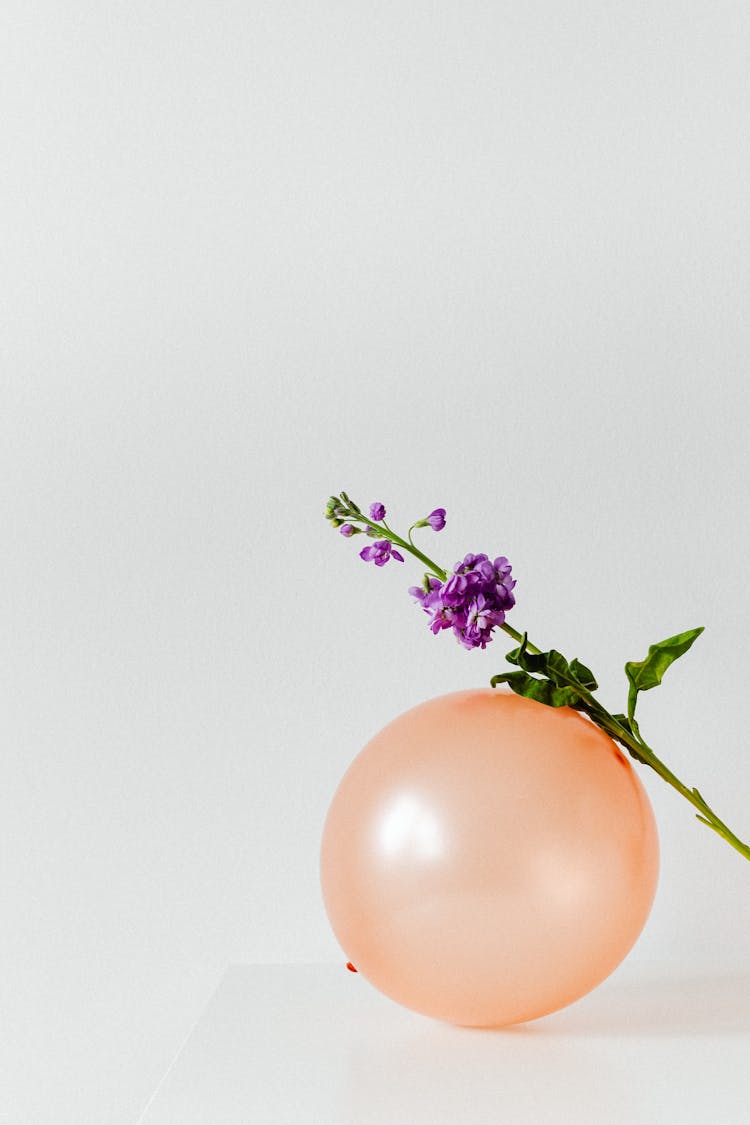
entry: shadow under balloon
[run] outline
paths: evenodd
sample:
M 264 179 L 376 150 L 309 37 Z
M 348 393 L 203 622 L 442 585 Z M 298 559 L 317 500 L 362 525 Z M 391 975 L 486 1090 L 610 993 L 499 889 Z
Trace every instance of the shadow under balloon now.
M 615 982 L 602 986 L 566 1009 L 534 1021 L 511 1028 L 495 1029 L 495 1034 L 514 1034 L 617 1037 L 682 1036 L 712 1036 L 720 1034 L 750 1034 L 750 972 L 733 972 L 698 976 L 689 975 L 659 979 Z
M 469 1120 L 476 1125 L 508 1119 L 519 1125 L 538 1121 L 540 1083 L 544 1084 L 547 1099 L 559 1097 L 567 1106 L 585 1102 L 589 1120 L 626 1121 L 639 1120 L 641 1091 L 632 1079 L 640 1058 L 661 1054 L 660 1038 L 738 1036 L 750 1033 L 750 972 L 664 979 L 610 981 L 562 1011 L 534 1021 L 503 1028 L 458 1027 L 401 1010 L 401 1015 L 379 1029 L 379 1035 L 353 1033 L 347 1051 L 346 1097 L 351 1119 L 359 1125 L 380 1125 L 392 1121 L 420 1125 Z M 472 1092 L 471 1113 L 467 1104 L 467 1090 Z M 613 1106 L 619 1106 L 620 1117 L 612 1118 Z

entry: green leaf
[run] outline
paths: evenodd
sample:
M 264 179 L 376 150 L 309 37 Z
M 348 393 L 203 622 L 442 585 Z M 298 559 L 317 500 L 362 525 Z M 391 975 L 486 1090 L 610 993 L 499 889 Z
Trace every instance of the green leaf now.
M 592 672 L 575 657 L 570 664 L 570 670 L 577 681 L 585 688 L 590 691 L 594 691 L 598 688 L 598 684 Z
M 634 716 L 636 703 L 639 692 L 648 690 L 660 684 L 666 671 L 672 663 L 689 650 L 695 640 L 703 632 L 704 626 L 688 630 L 650 646 L 646 658 L 638 662 L 628 662 L 625 666 L 625 671 L 630 683 L 628 702 L 628 718 L 632 721 Z
M 612 716 L 628 733 L 632 734 L 634 733 L 631 725 L 631 722 L 627 715 L 619 713 Z
M 547 675 L 547 660 L 548 654 L 544 653 L 534 654 L 527 652 L 527 634 L 524 633 L 522 642 L 520 646 L 506 654 L 506 659 L 511 663 L 518 665 L 527 672 L 538 673 Z
M 523 671 L 503 673 L 493 676 L 490 682 L 493 688 L 501 683 L 507 683 L 516 694 L 539 702 L 554 707 L 570 706 L 575 708 L 580 702 L 580 698 L 571 687 L 558 687 L 547 679 L 538 679 Z
M 527 651 L 527 635 L 525 632 L 521 645 L 507 654 L 506 659 L 511 663 L 518 665 L 527 672 L 541 674 L 549 678 L 556 687 L 579 686 L 590 691 L 596 690 L 598 684 L 591 671 L 575 658 L 570 664 L 563 655 L 554 649 L 546 653 L 532 654 Z
M 628 662 L 625 666 L 627 676 L 639 692 L 652 688 L 660 684 L 667 669 L 674 661 L 687 652 L 693 643 L 703 631 L 703 626 L 695 629 L 691 629 L 650 646 L 646 658 L 639 662 Z

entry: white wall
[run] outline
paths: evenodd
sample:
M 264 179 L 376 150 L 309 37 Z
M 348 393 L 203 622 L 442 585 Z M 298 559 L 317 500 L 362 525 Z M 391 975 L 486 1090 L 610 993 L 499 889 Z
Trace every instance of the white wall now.
M 344 488 L 361 503 L 382 499 L 400 526 L 443 504 L 450 523 L 431 543 L 448 565 L 469 549 L 510 555 L 518 582 L 513 623 L 595 667 L 613 710 L 625 705 L 623 664 L 669 633 L 703 623 L 707 632 L 642 709 L 642 724 L 673 769 L 701 790 L 739 833 L 750 837 L 747 527 L 750 319 L 748 7 L 738 3 L 230 3 L 6 3 L 0 12 L 1 182 L 0 633 L 2 648 L 2 907 L 0 971 L 6 1068 L 1 1085 L 9 1122 L 131 1122 L 228 962 L 340 959 L 318 897 L 317 852 L 323 817 L 337 781 L 360 746 L 392 716 L 433 694 L 488 682 L 508 646 L 467 654 L 445 636 L 433 638 L 405 592 L 418 572 L 366 567 L 321 518 L 327 494 Z M 694 820 L 690 808 L 653 776 L 643 775 L 660 821 L 664 865 L 657 904 L 633 958 L 685 957 L 712 968 L 747 958 L 750 867 Z

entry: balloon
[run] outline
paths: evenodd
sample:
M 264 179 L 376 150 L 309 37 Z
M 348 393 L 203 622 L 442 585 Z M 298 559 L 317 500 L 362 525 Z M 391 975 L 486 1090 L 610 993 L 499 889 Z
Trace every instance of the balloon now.
M 333 930 L 350 963 L 377 989 L 404 1006 L 438 1019 L 469 1026 L 502 1026 L 536 1018 L 566 1006 L 595 987 L 614 970 L 635 943 L 651 908 L 658 877 L 658 838 L 652 809 L 642 784 L 616 744 L 584 715 L 569 708 L 556 709 L 509 693 L 484 689 L 453 693 L 427 701 L 393 720 L 363 748 L 341 780 L 327 815 L 322 838 L 320 871 L 324 902 Z

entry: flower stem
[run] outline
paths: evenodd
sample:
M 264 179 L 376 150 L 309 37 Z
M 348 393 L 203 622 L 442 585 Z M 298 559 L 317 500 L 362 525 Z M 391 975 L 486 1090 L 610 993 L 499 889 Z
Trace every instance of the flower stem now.
M 406 540 L 391 530 L 385 522 L 377 523 L 371 520 L 361 513 L 350 512 L 348 518 L 364 523 L 371 529 L 398 546 L 403 548 L 424 564 L 441 582 L 445 582 L 447 578 L 447 572 L 414 545 L 410 538 Z
M 511 637 L 518 642 L 522 642 L 524 636 L 506 622 L 502 624 L 501 628 Z M 533 653 L 538 654 L 542 651 L 527 640 L 527 650 Z
M 651 747 L 643 740 L 636 722 L 632 720 L 633 732 L 628 730 L 598 702 L 590 692 L 578 685 L 574 685 L 576 691 L 586 703 L 586 710 L 598 725 L 614 738 L 626 746 L 638 760 L 651 767 L 658 775 L 687 800 L 699 811 L 697 818 L 713 830 L 745 858 L 750 860 L 750 846 L 739 839 L 714 812 L 696 788 L 689 788 L 661 761 Z
M 739 839 L 710 807 L 696 788 L 689 789 L 657 756 L 641 737 L 635 738 L 623 731 L 625 742 L 637 753 L 638 757 L 651 767 L 664 780 L 678 792 L 698 810 L 698 819 L 712 829 L 745 858 L 750 860 L 750 846 Z M 616 720 L 612 720 L 614 727 L 623 730 Z M 616 737 L 620 737 L 619 730 Z
M 632 733 L 599 703 L 592 693 L 573 681 L 572 686 L 585 702 L 585 710 L 595 722 L 611 736 L 626 746 L 638 760 L 652 768 L 658 775 L 687 800 L 698 810 L 697 818 L 718 834 L 746 859 L 750 860 L 750 846 L 739 839 L 709 806 L 697 788 L 690 788 L 682 782 L 656 754 L 642 737 L 636 719 L 631 719 Z M 520 643 L 524 636 L 506 622 L 501 626 L 505 632 Z M 527 650 L 537 654 L 542 651 L 527 641 Z
M 392 532 L 390 532 L 389 538 L 397 545 L 403 548 L 419 560 L 424 563 L 427 567 L 441 582 L 445 582 L 447 578 L 447 572 L 416 547 L 413 543 L 404 539 Z

